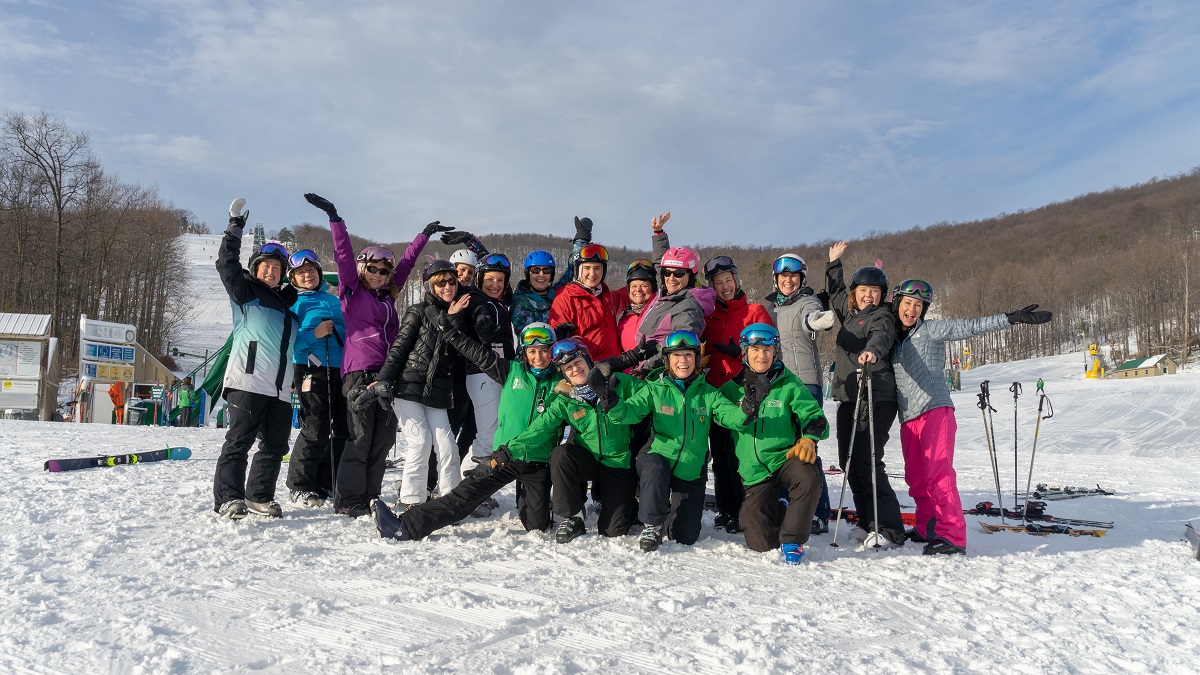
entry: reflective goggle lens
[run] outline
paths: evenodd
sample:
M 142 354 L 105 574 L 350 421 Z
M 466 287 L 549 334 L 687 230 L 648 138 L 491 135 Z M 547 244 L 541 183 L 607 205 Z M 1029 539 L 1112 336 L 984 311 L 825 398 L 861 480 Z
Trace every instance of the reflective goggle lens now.
M 712 274 L 718 271 L 723 271 L 737 268 L 733 261 L 729 256 L 719 256 L 705 263 L 704 270 L 705 274 Z
M 373 246 L 366 249 L 357 256 L 357 261 L 374 261 L 385 262 L 394 268 L 396 259 L 394 253 L 388 248 L 381 246 Z
M 644 259 L 638 259 L 630 263 L 626 271 L 631 271 L 637 269 L 642 269 L 653 270 L 653 264 L 650 260 Z
M 933 290 L 930 284 L 922 280 L 913 279 L 902 282 L 895 290 L 895 293 L 902 295 L 908 295 L 913 296 L 927 303 L 931 301 L 933 296 Z
M 761 330 L 748 331 L 743 333 L 740 340 L 741 344 L 749 346 L 758 345 L 770 346 L 779 344 L 779 337 L 777 333 Z
M 550 345 L 555 343 L 555 337 L 552 330 L 538 326 L 536 327 L 528 327 L 523 330 L 521 336 L 521 346 L 525 347 L 539 344 L 544 345 Z
M 507 269 L 511 269 L 511 265 L 509 260 L 505 254 L 489 254 L 484 260 L 483 265 L 488 267 L 497 266 Z
M 319 258 L 312 250 L 304 249 L 293 254 L 288 258 L 289 265 L 293 268 L 297 268 L 306 263 L 311 263 L 320 266 Z
M 596 244 L 590 244 L 582 248 L 579 257 L 580 260 L 589 261 L 596 261 L 607 262 L 609 259 L 608 251 L 604 246 Z
M 692 348 L 699 349 L 700 345 L 700 341 L 695 334 L 688 331 L 676 331 L 669 334 L 664 340 L 662 344 L 662 349 Z
M 773 266 L 773 272 L 777 274 L 785 272 L 790 273 L 803 273 L 806 266 L 804 262 L 797 258 L 787 257 L 783 257 L 776 260 Z
M 581 347 L 574 339 L 567 339 L 556 343 L 552 350 L 552 359 L 557 363 L 562 364 L 574 359 L 580 353 Z
M 285 247 L 279 243 L 271 242 L 263 245 L 260 249 L 260 254 L 269 255 L 278 255 L 285 259 L 288 259 L 288 253 Z

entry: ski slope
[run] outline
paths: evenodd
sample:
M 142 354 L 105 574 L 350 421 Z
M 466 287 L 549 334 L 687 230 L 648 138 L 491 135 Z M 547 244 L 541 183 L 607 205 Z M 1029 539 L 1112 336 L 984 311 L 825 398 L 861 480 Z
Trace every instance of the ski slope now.
M 913 544 L 897 550 L 857 551 L 842 527 L 840 548 L 830 548 L 831 535 L 814 536 L 802 567 L 786 567 L 774 553 L 754 554 L 735 537 L 706 526 L 697 546 L 666 544 L 655 555 L 638 552 L 635 534 L 611 541 L 591 533 L 565 546 L 554 543 L 552 533 L 525 533 L 516 518 L 512 487 L 500 493 L 500 514 L 444 530 L 421 542 L 380 541 L 370 519 L 351 520 L 323 510 L 288 504 L 282 474 L 278 488 L 286 517 L 227 522 L 212 513 L 211 482 L 224 434 L 220 430 L 78 425 L 0 420 L 0 506 L 11 522 L 0 534 L 0 672 L 41 673 L 126 672 L 413 673 L 465 671 L 503 673 L 580 672 L 1007 672 L 1191 672 L 1200 646 L 1200 568 L 1182 539 L 1184 522 L 1200 519 L 1200 406 L 1194 405 L 1200 374 L 1101 382 L 1083 380 L 1079 354 L 983 367 L 963 374 L 963 391 L 954 395 L 959 421 L 957 466 L 964 505 L 997 498 L 975 395 L 981 380 L 991 380 L 1004 503 L 1011 505 L 1013 478 L 1013 408 L 1008 386 L 1018 379 L 1026 392 L 1019 402 L 1019 480 L 1024 487 L 1036 410 L 1035 381 L 1043 377 L 1057 414 L 1042 424 L 1033 481 L 1110 487 L 1119 493 L 1050 503 L 1055 516 L 1116 521 L 1103 539 L 984 533 L 969 515 L 968 556 L 930 559 Z M 229 305 L 198 237 L 191 291 L 196 308 L 189 340 L 218 347 L 228 331 Z M 160 448 L 168 444 L 193 448 L 191 460 L 50 474 L 41 470 L 44 459 Z M 902 475 L 897 426 L 888 447 L 889 472 Z M 396 471 L 387 472 L 386 499 L 394 504 Z M 902 503 L 911 504 L 901 479 L 893 479 Z M 840 483 L 830 477 L 835 504 Z

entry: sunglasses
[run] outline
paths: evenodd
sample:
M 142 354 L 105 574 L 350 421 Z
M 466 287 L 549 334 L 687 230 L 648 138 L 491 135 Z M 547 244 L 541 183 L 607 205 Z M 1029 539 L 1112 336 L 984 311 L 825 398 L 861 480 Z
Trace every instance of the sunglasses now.
M 700 341 L 696 335 L 689 331 L 680 330 L 672 332 L 663 340 L 661 348 L 663 350 L 686 348 L 700 349 Z
M 584 261 L 599 261 L 607 263 L 609 256 L 607 249 L 603 246 L 598 244 L 589 244 L 581 249 L 578 259 Z
M 531 267 L 527 269 L 530 274 L 539 274 L 553 275 L 556 270 L 552 267 Z
M 663 269 L 662 272 L 664 278 L 672 277 L 677 278 L 686 278 L 689 274 L 688 270 L 680 269 Z
M 786 273 L 799 274 L 806 274 L 807 266 L 802 259 L 791 257 L 781 257 L 774 262 L 773 267 L 774 274 Z
M 526 327 L 521 334 L 520 343 L 522 347 L 527 347 L 535 345 L 551 345 L 556 342 L 553 330 L 540 326 Z
M 390 267 L 394 267 L 396 259 L 395 254 L 388 248 L 381 246 L 372 246 L 365 249 L 357 256 L 356 261 L 361 262 L 373 261 L 386 262 Z
M 729 271 L 737 269 L 732 259 L 728 256 L 719 256 L 714 258 L 706 263 L 703 270 L 706 275 L 711 275 L 721 271 Z
M 298 268 L 307 263 L 311 263 L 318 266 L 320 265 L 318 256 L 312 251 L 308 249 L 304 249 L 293 254 L 287 259 L 291 268 Z
M 741 344 L 747 346 L 774 346 L 780 344 L 780 338 L 777 332 L 762 330 L 749 330 L 742 333 L 740 340 Z
M 457 284 L 457 279 L 443 279 L 441 280 L 435 281 L 431 284 L 434 288 L 438 288 Z
M 506 269 L 511 269 L 511 265 L 509 259 L 503 254 L 489 254 L 484 260 L 480 266 L 485 266 L 492 267 L 497 266 Z
M 368 273 L 386 276 L 392 274 L 392 268 L 385 265 L 378 267 L 369 263 L 365 268 Z
M 260 254 L 271 255 L 277 255 L 285 259 L 287 259 L 289 255 L 285 247 L 279 243 L 272 242 L 262 245 L 259 251 Z
M 894 295 L 901 296 L 912 296 L 928 304 L 932 301 L 933 295 L 933 290 L 930 284 L 926 281 L 915 279 L 911 279 L 900 283 L 893 291 Z

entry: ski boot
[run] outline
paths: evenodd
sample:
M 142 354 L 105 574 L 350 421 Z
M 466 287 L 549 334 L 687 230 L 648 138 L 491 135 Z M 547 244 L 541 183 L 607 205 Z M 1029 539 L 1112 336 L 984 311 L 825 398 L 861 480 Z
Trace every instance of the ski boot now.
M 644 552 L 652 552 L 657 550 L 661 544 L 663 539 L 662 530 L 661 526 L 646 525 L 641 532 L 638 540 L 640 549 Z
M 359 503 L 353 504 L 345 504 L 337 506 L 334 510 L 336 514 L 343 515 L 356 519 L 363 516 L 368 515 L 371 511 L 367 505 Z
M 373 515 L 376 526 L 381 538 L 390 538 L 402 541 L 412 540 L 412 536 L 403 520 L 397 517 L 381 499 L 373 499 L 370 504 L 370 509 Z
M 291 491 L 290 498 L 293 503 L 302 503 L 311 507 L 322 507 L 326 501 L 319 493 L 308 491 Z
M 805 551 L 803 545 L 794 543 L 786 543 L 781 545 L 781 551 L 784 563 L 790 565 L 798 565 L 802 563 Z
M 586 531 L 585 528 L 583 518 L 576 516 L 572 516 L 563 520 L 558 527 L 555 538 L 557 543 L 562 544 L 568 543 Z
M 945 539 L 938 537 L 928 543 L 923 547 L 922 552 L 925 555 L 955 555 L 960 554 L 965 555 L 966 551 L 964 547 L 957 546 Z
M 217 513 L 222 517 L 232 520 L 240 520 L 245 518 L 248 514 L 245 501 L 238 499 L 227 501 L 220 506 Z
M 829 522 L 828 518 L 822 518 L 814 517 L 812 523 L 811 534 L 824 534 L 829 532 Z
M 714 527 L 721 529 L 726 528 L 731 521 L 737 519 L 733 515 L 720 511 L 714 519 Z
M 246 500 L 245 504 L 248 511 L 255 514 L 273 518 L 278 518 L 282 516 L 282 510 L 280 505 L 276 501 L 262 502 L 258 502 Z

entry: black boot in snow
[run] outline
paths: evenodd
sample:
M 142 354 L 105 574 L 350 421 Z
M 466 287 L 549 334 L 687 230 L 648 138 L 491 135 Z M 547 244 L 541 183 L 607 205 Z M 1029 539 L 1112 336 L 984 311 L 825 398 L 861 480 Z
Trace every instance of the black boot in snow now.
M 396 516 L 386 504 L 381 499 L 373 499 L 370 505 L 373 516 L 381 538 L 391 538 L 403 541 L 410 541 L 412 537 L 405 522 Z
M 583 519 L 578 516 L 573 516 L 563 520 L 558 527 L 556 534 L 556 542 L 560 544 L 568 543 L 586 531 Z
M 936 555 L 940 554 L 945 555 L 966 554 L 965 548 L 957 546 L 953 544 L 945 539 L 939 537 L 928 543 L 924 546 L 922 551 L 924 555 Z
M 661 526 L 646 525 L 643 529 L 639 537 L 639 547 L 644 552 L 652 552 L 657 550 L 661 544 L 663 539 L 662 530 Z

